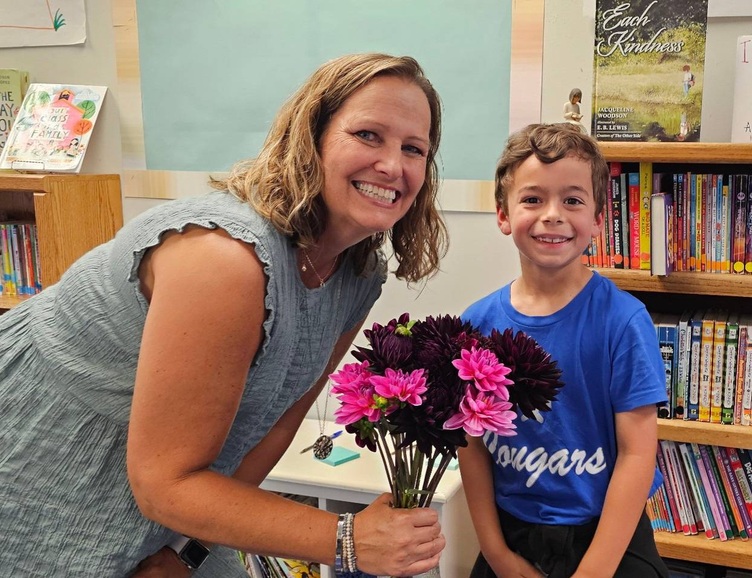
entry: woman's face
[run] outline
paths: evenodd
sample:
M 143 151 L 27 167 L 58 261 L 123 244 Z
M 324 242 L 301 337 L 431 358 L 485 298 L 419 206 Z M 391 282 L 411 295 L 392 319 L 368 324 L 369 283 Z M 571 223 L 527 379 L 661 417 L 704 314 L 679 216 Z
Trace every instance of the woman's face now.
M 430 141 L 431 115 L 427 98 L 421 89 L 410 81 L 396 77 L 385 76 L 376 78 L 350 96 L 332 117 L 321 138 L 320 149 L 325 180 L 323 196 L 328 212 L 328 235 L 334 230 L 345 244 L 354 244 L 373 234 L 391 229 L 397 221 L 406 214 L 424 183 Z

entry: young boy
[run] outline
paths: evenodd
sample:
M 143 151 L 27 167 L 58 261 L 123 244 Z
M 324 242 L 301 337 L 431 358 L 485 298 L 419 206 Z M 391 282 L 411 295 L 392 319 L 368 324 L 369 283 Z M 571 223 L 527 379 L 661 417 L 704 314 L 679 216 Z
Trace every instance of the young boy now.
M 496 169 L 495 194 L 498 227 L 504 235 L 511 235 L 520 255 L 521 275 L 515 281 L 470 306 L 462 316 L 486 333 L 510 327 L 532 336 L 558 363 L 564 385 L 550 411 L 541 413 L 537 419 L 517 420 L 517 436 L 472 438 L 468 447 L 460 450 L 460 468 L 469 508 L 482 551 L 470 578 L 562 577 L 609 576 L 644 578 L 669 575 L 657 552 L 650 523 L 643 511 L 648 497 L 662 481 L 654 463 L 657 444 L 656 404 L 666 401 L 663 366 L 652 322 L 643 304 L 582 264 L 581 256 L 602 226 L 609 170 L 595 140 L 567 123 L 552 125 L 531 125 L 511 136 Z

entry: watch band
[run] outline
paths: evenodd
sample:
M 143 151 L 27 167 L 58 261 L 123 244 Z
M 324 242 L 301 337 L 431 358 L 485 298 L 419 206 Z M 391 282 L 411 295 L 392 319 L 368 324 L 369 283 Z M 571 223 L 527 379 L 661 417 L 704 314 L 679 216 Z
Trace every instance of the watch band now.
M 187 536 L 181 535 L 166 545 L 175 552 L 181 561 L 191 570 L 199 568 L 210 553 L 209 549 L 196 539 Z

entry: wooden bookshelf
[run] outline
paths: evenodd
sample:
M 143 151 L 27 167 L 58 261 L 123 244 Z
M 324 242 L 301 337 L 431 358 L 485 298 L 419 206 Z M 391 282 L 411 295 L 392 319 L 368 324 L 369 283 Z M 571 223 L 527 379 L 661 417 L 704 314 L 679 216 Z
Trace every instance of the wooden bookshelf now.
M 67 268 L 86 251 L 112 238 L 123 223 L 122 201 L 119 175 L 113 174 L 86 175 L 74 174 L 22 174 L 14 172 L 0 172 L 0 211 L 6 219 L 32 219 L 36 224 L 38 233 L 42 283 L 44 287 L 56 283 Z M 0 310 L 10 309 L 28 297 L 19 297 L 4 295 L 0 299 Z
M 648 271 L 600 268 L 597 272 L 611 279 L 621 288 L 637 296 L 651 309 L 677 312 L 690 307 L 726 307 L 748 311 L 752 310 L 752 275 L 693 272 L 674 272 L 666 277 L 651 276 Z M 727 165 L 739 165 L 740 172 L 752 173 L 752 144 L 712 143 L 604 143 L 599 144 L 607 160 L 629 163 L 645 162 L 687 165 L 725 165 L 724 171 L 730 169 Z M 656 540 L 661 556 L 738 568 L 752 569 L 752 541 L 707 539 L 704 535 L 688 536 L 678 533 L 656 532 Z M 684 442 L 743 448 L 752 448 L 752 427 L 704 423 L 693 421 L 658 419 L 658 437 L 662 439 Z

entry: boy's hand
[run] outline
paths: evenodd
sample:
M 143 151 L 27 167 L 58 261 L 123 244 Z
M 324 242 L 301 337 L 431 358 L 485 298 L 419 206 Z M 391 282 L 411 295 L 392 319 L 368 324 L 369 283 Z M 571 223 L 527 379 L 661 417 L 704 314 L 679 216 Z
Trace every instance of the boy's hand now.
M 168 547 L 164 547 L 152 555 L 146 558 L 139 563 L 134 574 L 130 578 L 186 578 L 190 576 L 190 571 L 186 565 L 180 560 L 175 552 Z
M 502 556 L 494 556 L 493 559 L 487 558 L 487 561 L 496 575 L 500 578 L 543 578 L 547 575 L 544 574 L 524 558 L 515 552 L 508 551 Z

